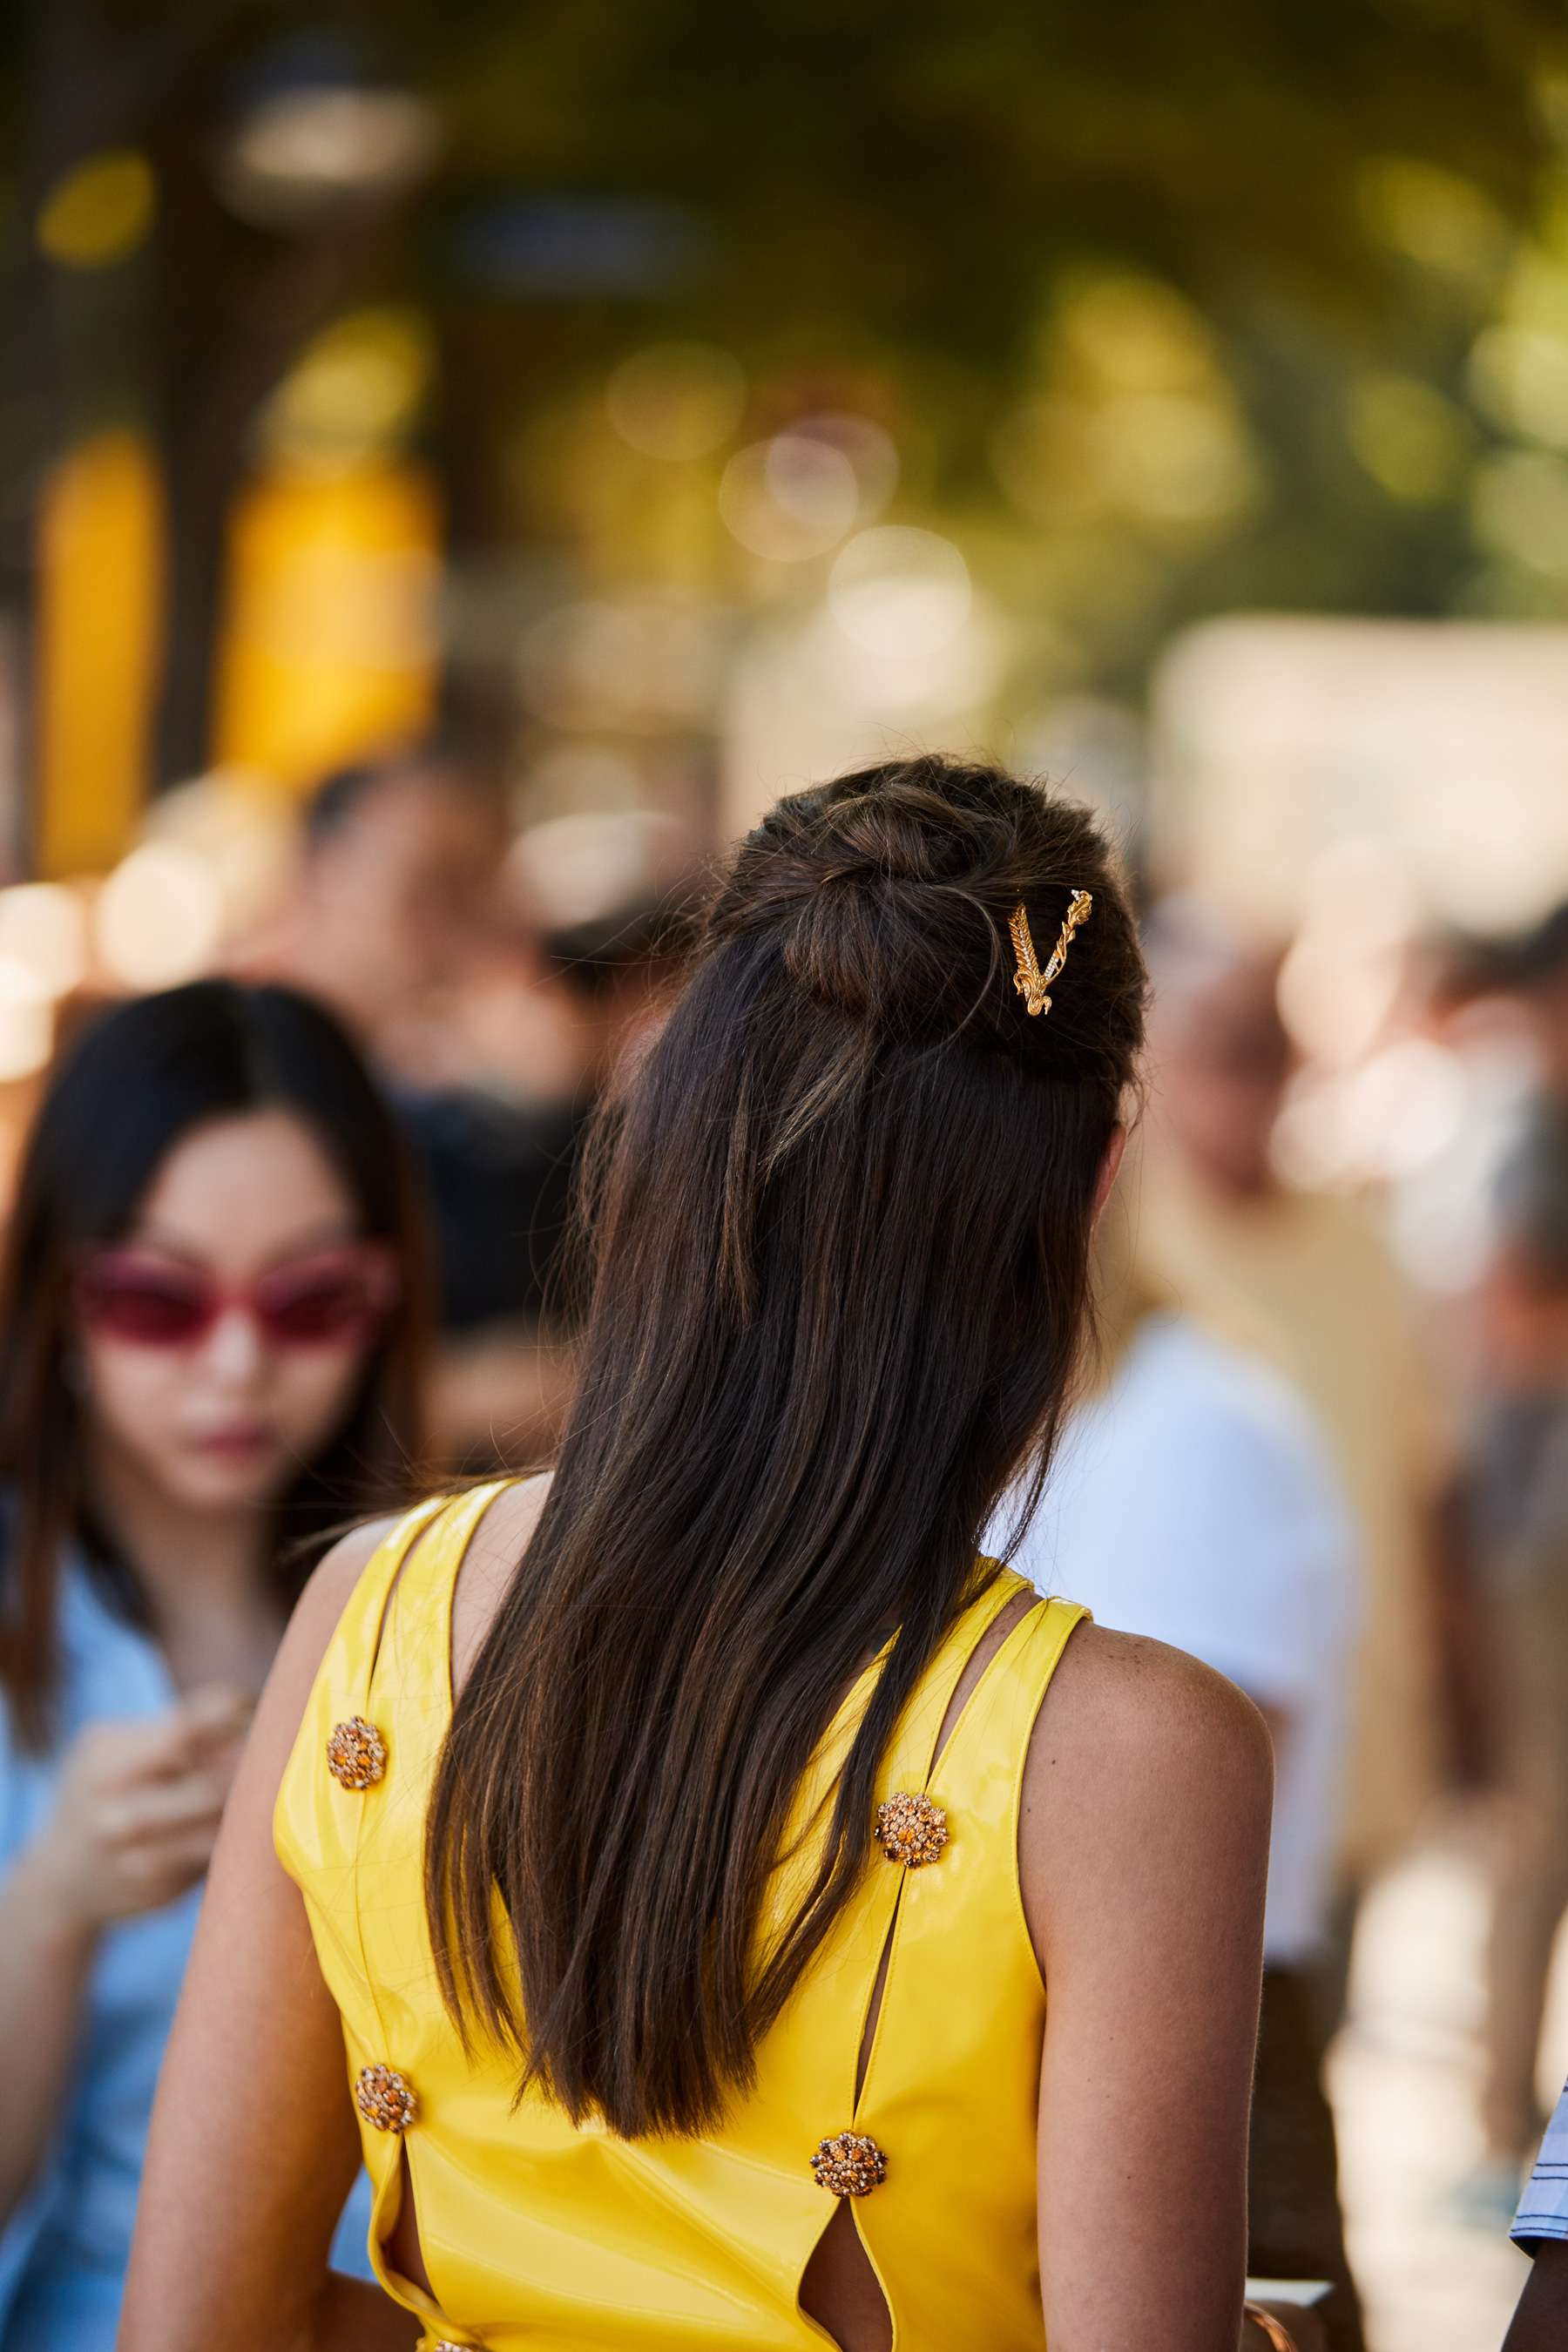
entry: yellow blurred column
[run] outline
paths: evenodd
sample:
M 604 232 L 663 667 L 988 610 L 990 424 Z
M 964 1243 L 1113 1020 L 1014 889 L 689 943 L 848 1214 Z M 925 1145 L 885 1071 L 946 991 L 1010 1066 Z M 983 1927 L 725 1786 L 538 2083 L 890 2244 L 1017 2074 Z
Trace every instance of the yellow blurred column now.
M 307 475 L 260 479 L 242 492 L 231 519 L 225 625 L 218 667 L 215 755 L 220 763 L 263 769 L 289 783 L 305 785 L 335 764 L 422 730 L 435 714 L 437 666 L 434 605 L 439 573 L 440 510 L 434 485 L 416 466 L 396 461 L 324 478 Z
M 46 879 L 104 869 L 114 864 L 129 845 L 147 788 L 161 654 L 165 557 L 163 495 L 160 472 L 149 443 L 130 430 L 98 435 L 60 459 L 46 483 L 39 513 L 35 868 Z
M 215 754 L 219 762 L 268 771 L 283 782 L 302 789 L 332 766 L 420 731 L 434 716 L 437 688 L 436 597 L 440 573 L 441 511 L 431 478 L 405 454 L 434 363 L 429 329 L 417 313 L 392 307 L 355 311 L 332 323 L 305 349 L 258 418 L 259 474 L 240 493 L 230 516 L 225 614 L 216 679 Z

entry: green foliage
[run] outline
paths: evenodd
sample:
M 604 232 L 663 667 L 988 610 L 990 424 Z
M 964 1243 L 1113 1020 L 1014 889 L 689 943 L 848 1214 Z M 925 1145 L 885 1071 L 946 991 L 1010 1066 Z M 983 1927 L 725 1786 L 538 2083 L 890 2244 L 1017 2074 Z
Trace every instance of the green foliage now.
M 1186 614 L 1233 603 L 1434 611 L 1467 601 L 1478 569 L 1466 506 L 1476 452 L 1493 428 L 1468 402 L 1466 361 L 1553 152 L 1539 85 L 1563 37 L 1560 12 L 1530 0 L 1195 0 L 1180 10 L 1142 0 L 979 0 L 961 10 L 922 0 L 745 0 L 721 10 L 698 0 L 552 0 L 523 9 L 458 0 L 439 16 L 406 6 L 399 21 L 408 62 L 446 110 L 450 140 L 438 202 L 453 209 L 502 185 L 665 198 L 688 206 L 718 230 L 718 257 L 707 278 L 651 311 L 584 304 L 574 316 L 475 305 L 428 247 L 427 294 L 453 320 L 466 364 L 457 408 L 466 446 L 498 440 L 519 413 L 594 382 L 619 352 L 655 334 L 698 334 L 736 352 L 784 414 L 840 386 L 894 426 L 926 509 L 1030 541 L 994 557 L 1016 593 L 1077 627 L 1090 670 L 1131 679 L 1162 631 Z M 998 431 L 1060 371 L 1051 322 L 1073 284 L 1128 275 L 1180 291 L 1213 331 L 1214 367 L 1239 394 L 1255 492 L 1207 529 L 1142 528 L 1129 512 L 1065 520 L 1002 499 L 991 459 Z
M 1568 583 L 1530 518 L 1532 482 L 1568 514 L 1566 460 L 1535 431 L 1552 354 L 1497 344 L 1488 394 L 1477 394 L 1476 339 L 1529 308 L 1515 254 L 1524 236 L 1555 269 L 1552 202 L 1568 31 L 1552 0 L 353 0 L 334 18 L 387 73 L 433 99 L 446 124 L 441 166 L 396 227 L 338 260 L 329 309 L 364 299 L 417 304 L 437 331 L 441 387 L 429 429 L 459 546 L 542 538 L 601 573 L 657 574 L 674 532 L 689 576 L 735 594 L 734 549 L 671 525 L 654 479 L 594 443 L 610 369 L 647 343 L 692 337 L 736 354 L 752 386 L 742 440 L 816 408 L 859 409 L 891 430 L 903 460 L 902 513 L 953 530 L 1008 604 L 1055 628 L 1079 674 L 1131 684 L 1163 632 L 1190 614 L 1246 603 L 1391 610 L 1554 609 Z M 34 0 L 32 62 L 15 19 L 0 50 L 0 120 L 31 114 L 47 175 L 105 143 L 145 144 L 161 170 L 160 284 L 130 342 L 153 342 L 193 612 L 209 604 L 216 502 L 245 457 L 247 415 L 321 317 L 298 258 L 222 219 L 207 164 L 256 60 L 290 33 L 322 33 L 323 10 L 256 0 Z M 506 293 L 463 266 L 464 226 L 500 198 L 624 199 L 681 208 L 708 239 L 707 264 L 642 299 Z M 28 240 L 38 186 L 14 194 L 18 251 Z M 71 397 L 58 380 L 34 395 L 34 415 Z M 18 312 L 17 348 L 47 342 Z

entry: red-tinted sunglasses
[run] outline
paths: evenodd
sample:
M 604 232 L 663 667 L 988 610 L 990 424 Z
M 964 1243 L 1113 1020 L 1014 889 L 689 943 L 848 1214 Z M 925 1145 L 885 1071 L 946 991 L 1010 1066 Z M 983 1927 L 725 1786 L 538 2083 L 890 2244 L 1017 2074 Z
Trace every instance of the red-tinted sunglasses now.
M 197 1266 L 132 1250 L 101 1251 L 86 1264 L 75 1286 L 77 1308 L 84 1328 L 125 1343 L 152 1348 L 182 1349 L 202 1342 L 224 1313 L 237 1308 L 248 1316 L 272 1345 L 287 1350 L 325 1347 L 364 1337 L 381 1323 L 396 1301 L 400 1286 L 391 1250 L 374 1244 L 358 1244 L 314 1253 L 273 1268 L 248 1285 L 225 1285 Z

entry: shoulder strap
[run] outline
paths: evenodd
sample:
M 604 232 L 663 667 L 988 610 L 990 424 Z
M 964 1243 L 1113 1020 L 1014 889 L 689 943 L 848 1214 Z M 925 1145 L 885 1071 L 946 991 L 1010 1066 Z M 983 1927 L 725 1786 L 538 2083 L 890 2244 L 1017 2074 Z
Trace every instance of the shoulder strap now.
M 416 1541 L 447 1506 L 445 1497 L 429 1497 L 399 1519 L 373 1553 L 341 1616 L 322 1668 L 336 1651 L 343 1655 L 345 1696 L 359 1706 L 366 1699 L 380 1644 L 382 1629 L 391 1591 Z
M 884 1769 L 895 1769 L 905 1777 L 917 1772 L 922 1784 L 930 1770 L 937 1736 L 961 1676 L 985 1633 L 1018 1591 L 1027 1589 L 1023 1580 L 1003 1567 L 980 1595 L 952 1622 L 908 1701 L 889 1739 Z M 846 1694 L 818 1747 L 808 1779 L 810 1802 L 796 1811 L 809 1817 L 820 1809 L 847 1756 L 889 1651 L 887 1647 L 860 1674 Z
M 1025 1614 L 1004 1640 L 974 1689 L 942 1755 L 935 1777 L 954 1785 L 976 1770 L 1001 1769 L 1009 1775 L 1013 1786 L 1014 1853 L 1025 1762 L 1037 1717 L 1071 1633 L 1091 1613 L 1085 1605 L 1052 1598 Z
M 908 1705 L 889 1748 L 888 1760 L 907 1777 L 917 1773 L 923 1790 L 933 1769 L 937 1738 L 959 1684 L 973 1654 L 995 1622 L 1019 1593 L 1031 1590 L 1026 1581 L 1003 1564 L 987 1562 L 997 1571 L 978 1599 L 956 1619 Z M 992 1660 L 963 1713 L 965 1717 L 998 1660 Z M 996 1652 L 999 1659 L 1008 1649 L 1012 1636 Z
M 505 1476 L 443 1499 L 422 1528 L 423 1540 L 404 1558 L 400 1574 L 389 1587 L 382 1641 L 395 1641 L 399 1653 L 405 1659 L 415 1657 L 446 1705 L 449 1703 L 451 1600 L 457 1576 L 479 1523 L 499 1494 L 520 1481 Z

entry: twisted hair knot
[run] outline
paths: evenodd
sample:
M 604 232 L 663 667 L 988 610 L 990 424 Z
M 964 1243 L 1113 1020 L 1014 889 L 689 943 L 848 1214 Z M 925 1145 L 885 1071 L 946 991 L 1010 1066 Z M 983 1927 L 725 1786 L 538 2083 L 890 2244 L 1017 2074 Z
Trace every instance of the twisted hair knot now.
M 1131 923 L 1104 839 L 1086 810 L 995 769 L 931 756 L 860 772 L 782 800 L 743 845 L 709 919 L 711 942 L 763 930 L 775 934 L 785 971 L 806 997 L 888 1038 L 940 1038 L 963 1033 L 1031 1064 L 1126 1075 L 1141 1033 L 1142 971 Z M 1054 937 L 1075 889 L 1093 894 L 1094 918 L 1076 940 L 1049 1020 L 1030 1023 L 1013 984 L 1016 964 L 1007 923 L 1022 902 L 1041 941 Z

